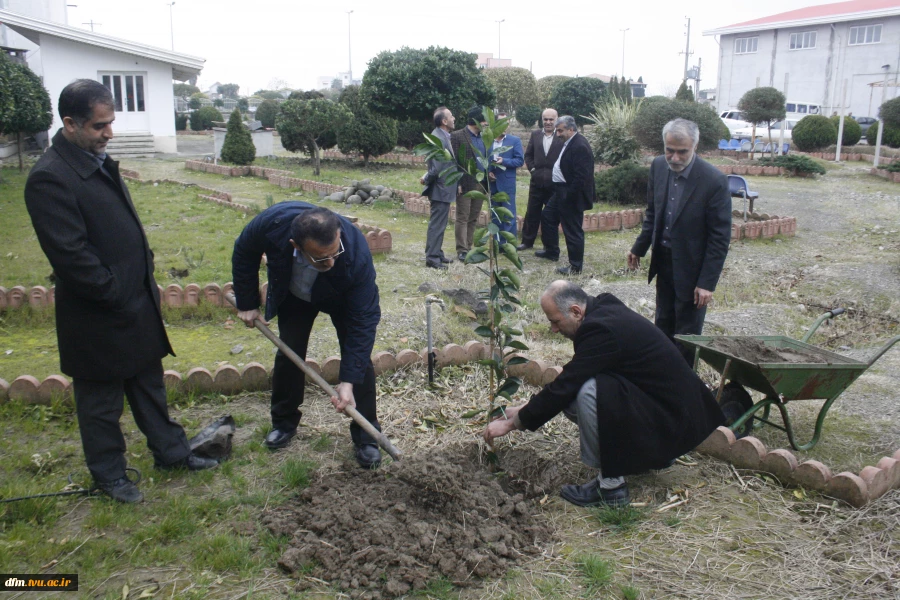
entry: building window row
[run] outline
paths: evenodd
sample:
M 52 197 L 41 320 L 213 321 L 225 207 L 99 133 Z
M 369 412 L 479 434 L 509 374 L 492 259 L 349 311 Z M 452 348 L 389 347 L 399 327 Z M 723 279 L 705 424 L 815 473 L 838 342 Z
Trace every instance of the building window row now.
M 739 54 L 756 53 L 758 46 L 758 36 L 753 37 L 737 38 L 736 37 L 734 50 L 735 54 Z
M 808 49 L 816 48 L 816 41 L 817 33 L 814 31 L 807 31 L 809 32 L 792 33 L 790 39 L 790 50 Z
M 872 44 L 881 42 L 882 24 L 876 25 L 852 27 L 850 29 L 849 45 Z

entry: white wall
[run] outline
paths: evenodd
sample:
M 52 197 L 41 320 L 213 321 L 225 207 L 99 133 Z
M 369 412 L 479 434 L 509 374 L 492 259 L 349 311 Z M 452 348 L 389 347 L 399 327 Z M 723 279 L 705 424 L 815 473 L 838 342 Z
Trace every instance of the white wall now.
M 68 24 L 67 17 L 67 0 L 0 0 L 0 8 L 39 19 L 59 23 L 64 25 Z M 11 30 L 4 25 L 0 25 L 0 46 L 24 49 L 28 51 L 26 58 L 29 66 L 36 74 L 41 75 L 40 64 L 40 48 L 23 36 Z
M 55 109 L 61 91 L 69 83 L 78 78 L 98 79 L 98 71 L 147 71 L 145 100 L 149 119 L 149 129 L 154 138 L 155 149 L 159 152 L 176 152 L 176 143 L 173 106 L 172 68 L 170 64 L 42 34 L 40 40 L 44 84 L 48 91 Z M 54 122 L 51 129 L 51 136 L 61 125 L 58 114 L 54 114 Z
M 883 81 L 884 73 L 880 66 L 890 64 L 890 81 L 896 81 L 900 59 L 900 16 L 881 19 L 846 22 L 842 23 L 747 33 L 723 35 L 720 40 L 721 49 L 720 56 L 717 107 L 721 110 L 736 106 L 743 94 L 757 85 L 784 89 L 785 73 L 789 74 L 788 101 L 802 101 L 820 104 L 826 117 L 841 109 L 841 98 L 844 79 L 848 81 L 847 99 L 843 108 L 857 116 L 877 116 L 877 109 L 881 102 L 881 87 L 872 88 L 867 84 Z M 882 24 L 881 43 L 848 46 L 850 27 Z M 816 47 L 811 49 L 790 50 L 791 33 L 817 31 Z M 734 40 L 738 38 L 758 36 L 758 51 L 752 54 L 734 54 Z M 897 87 L 888 87 L 886 99 L 895 98 Z

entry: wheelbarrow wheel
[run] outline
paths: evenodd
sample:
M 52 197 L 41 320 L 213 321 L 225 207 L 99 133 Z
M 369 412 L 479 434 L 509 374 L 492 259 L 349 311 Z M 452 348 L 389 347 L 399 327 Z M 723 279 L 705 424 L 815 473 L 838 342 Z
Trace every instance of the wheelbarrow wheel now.
M 752 398 L 745 388 L 738 383 L 734 382 L 729 382 L 723 389 L 719 405 L 726 419 L 725 425 L 730 427 L 736 422 L 754 405 Z M 750 417 L 738 430 L 734 430 L 735 437 L 739 439 L 749 435 L 753 427 L 753 417 Z

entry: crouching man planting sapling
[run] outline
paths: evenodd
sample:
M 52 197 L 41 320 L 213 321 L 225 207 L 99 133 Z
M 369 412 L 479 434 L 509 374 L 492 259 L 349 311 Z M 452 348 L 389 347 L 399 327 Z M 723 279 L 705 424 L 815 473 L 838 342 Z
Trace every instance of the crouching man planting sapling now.
M 551 283 L 541 296 L 540 303 L 553 331 L 573 340 L 574 354 L 559 376 L 523 405 L 506 409 L 505 416 L 489 422 L 483 437 L 489 442 L 516 429 L 536 430 L 561 412 L 578 424 L 582 462 L 598 471 L 597 476 L 584 484 L 562 486 L 561 497 L 578 506 L 625 506 L 631 501 L 624 476 L 669 466 L 674 459 L 698 446 L 725 419 L 710 391 L 680 356 L 678 348 L 653 324 L 627 307 L 613 295 L 604 293 L 592 299 L 576 284 L 561 280 Z

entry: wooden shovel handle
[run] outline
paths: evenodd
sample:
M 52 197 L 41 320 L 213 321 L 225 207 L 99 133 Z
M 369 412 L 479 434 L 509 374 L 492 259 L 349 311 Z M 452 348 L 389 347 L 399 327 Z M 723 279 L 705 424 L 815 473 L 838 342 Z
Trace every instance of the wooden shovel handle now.
M 331 397 L 337 396 L 335 389 L 277 336 L 259 319 L 254 319 L 254 326 L 266 337 L 286 356 L 324 391 Z M 378 430 L 352 406 L 347 406 L 343 411 L 365 431 L 377 441 L 379 445 L 395 460 L 400 460 L 401 453 L 390 441 L 387 436 Z M 236 307 L 236 301 L 234 295 L 229 293 L 224 296 L 230 303 Z

